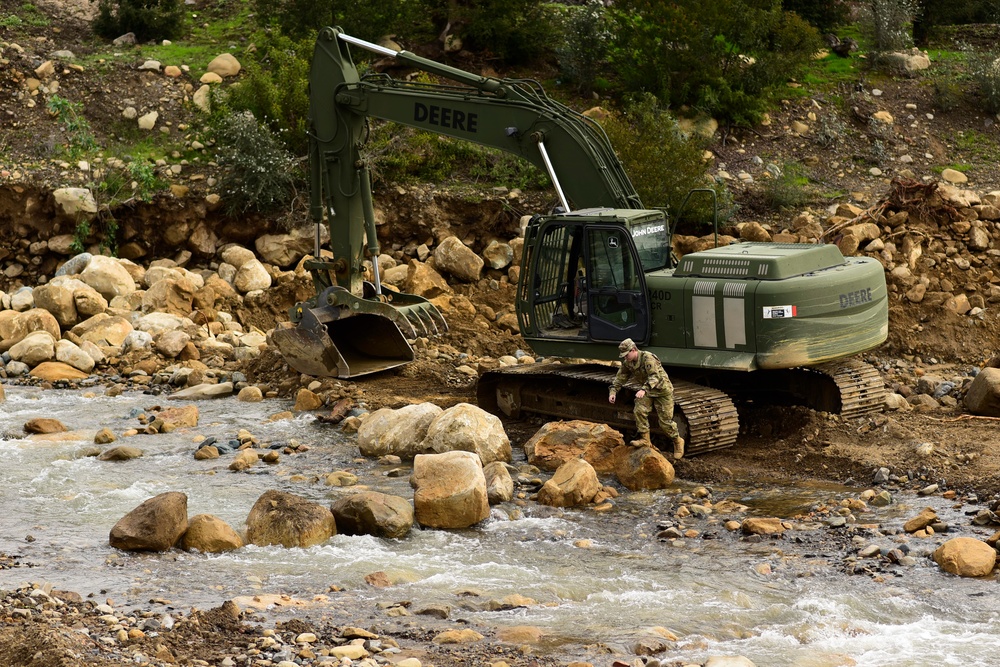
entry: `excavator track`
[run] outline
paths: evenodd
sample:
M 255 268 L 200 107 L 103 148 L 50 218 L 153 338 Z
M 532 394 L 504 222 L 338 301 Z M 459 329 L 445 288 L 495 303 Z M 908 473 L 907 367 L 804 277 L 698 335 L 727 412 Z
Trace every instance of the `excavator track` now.
M 831 378 L 838 390 L 840 403 L 839 414 L 846 420 L 882 410 L 886 394 L 885 386 L 878 371 L 873 367 L 856 359 L 848 359 L 816 366 L 814 370 Z
M 638 386 L 626 385 L 620 393 L 618 402 L 613 405 L 608 402 L 608 389 L 617 372 L 615 367 L 599 364 L 543 364 L 511 367 L 485 373 L 479 380 L 477 395 L 480 408 L 518 419 L 524 412 L 571 419 L 581 419 L 605 423 L 626 431 L 634 431 L 633 400 Z M 686 442 L 686 457 L 734 446 L 739 430 L 739 421 L 736 408 L 731 399 L 721 391 L 680 380 L 674 381 L 675 421 Z M 655 411 L 650 416 L 654 432 L 663 433 L 656 422 Z

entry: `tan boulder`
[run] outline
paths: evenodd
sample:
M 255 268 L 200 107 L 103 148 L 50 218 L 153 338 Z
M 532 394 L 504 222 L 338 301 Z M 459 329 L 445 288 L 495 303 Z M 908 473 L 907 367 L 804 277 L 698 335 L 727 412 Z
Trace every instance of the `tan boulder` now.
M 903 527 L 904 531 L 908 533 L 914 533 L 924 529 L 928 526 L 939 520 L 934 508 L 926 507 L 919 514 L 919 515 L 908 520 Z
M 969 537 L 958 537 L 947 541 L 935 550 L 932 556 L 934 560 L 944 571 L 963 577 L 984 577 L 991 574 L 996 563 L 997 555 L 996 549 L 988 544 L 978 539 Z
M 122 264 L 119 260 L 101 255 L 94 255 L 79 276 L 81 280 L 95 289 L 106 299 L 110 301 L 117 296 L 127 296 L 135 292 L 135 282 L 128 270 Z
M 52 418 L 33 418 L 23 425 L 24 432 L 30 434 L 49 434 L 69 431 L 59 420 Z
M 514 488 L 513 480 L 506 464 L 501 461 L 494 461 L 485 465 L 483 470 L 487 486 L 487 492 L 489 504 L 493 505 L 513 500 Z
M 448 273 L 457 279 L 469 282 L 478 281 L 484 265 L 484 260 L 455 236 L 450 236 L 442 241 L 434 251 L 434 265 L 440 270 Z
M 30 371 L 29 375 L 45 381 L 52 382 L 64 380 L 81 380 L 87 378 L 88 374 L 63 362 L 55 361 L 48 361 L 39 364 Z
M 36 307 L 44 309 L 51 313 L 62 327 L 68 328 L 73 326 L 77 323 L 78 317 L 73 291 L 57 284 L 50 283 L 33 288 L 32 294 Z
M 489 508 L 485 477 L 479 457 L 474 452 L 454 451 L 440 454 L 418 455 L 414 458 L 413 471 L 410 482 L 414 489 L 414 503 L 416 520 L 422 525 L 433 528 L 467 528 L 489 517 Z
M 238 452 L 234 459 L 229 465 L 229 469 L 237 472 L 241 472 L 250 468 L 258 463 L 260 459 L 259 454 L 253 449 L 245 449 Z
M 306 388 L 301 388 L 296 395 L 296 401 L 293 410 L 297 412 L 317 410 L 323 406 L 323 398 Z
M 164 408 L 154 411 L 155 417 L 166 424 L 170 424 L 177 428 L 192 428 L 198 426 L 199 416 L 199 412 L 198 407 L 192 404 L 180 406 Z
M 220 553 L 235 550 L 244 546 L 243 541 L 234 529 L 227 523 L 214 515 L 206 514 L 199 514 L 190 519 L 188 529 L 183 535 L 181 545 L 183 549 L 190 551 L 198 551 L 204 553 Z
M 577 420 L 558 422 L 550 422 L 542 426 L 523 446 L 529 463 L 545 470 L 554 471 L 566 462 L 575 458 L 582 458 L 592 465 L 599 474 L 607 474 L 615 471 L 615 462 L 613 454 L 616 448 L 625 444 L 622 434 L 606 424 Z
M 166 551 L 173 547 L 181 538 L 188 528 L 187 511 L 187 496 L 179 492 L 167 492 L 148 499 L 120 519 L 110 531 L 109 540 L 112 547 L 129 551 Z
M 1000 369 L 988 367 L 981 370 L 973 380 L 963 400 L 965 407 L 970 413 L 983 416 L 1000 417 Z
M 470 451 L 476 453 L 483 464 L 499 461 L 510 461 L 512 456 L 510 441 L 499 418 L 474 405 L 466 403 L 460 403 L 439 413 L 429 424 L 421 446 L 424 451 L 439 453 L 451 451 Z
M 52 361 L 55 357 L 55 340 L 48 331 L 33 331 L 17 343 L 10 347 L 9 352 L 12 359 L 33 367 L 43 362 Z
M 658 451 L 651 447 L 629 448 L 622 447 L 615 472 L 617 479 L 627 488 L 633 491 L 647 489 L 663 489 L 669 487 L 675 479 L 675 471 L 671 463 Z
M 386 538 L 402 538 L 410 531 L 414 520 L 414 509 L 406 499 L 400 497 L 372 491 L 362 491 L 336 501 L 331 507 L 339 533 L 347 535 L 370 535 Z
M 135 447 L 124 445 L 110 448 L 101 453 L 97 458 L 102 461 L 126 461 L 142 457 L 143 453 L 141 449 Z
M 741 525 L 741 529 L 744 534 L 751 535 L 775 535 L 784 533 L 786 528 L 781 519 L 772 517 L 751 517 L 744 520 Z
M 571 459 L 558 468 L 551 479 L 546 481 L 536 496 L 539 503 L 557 507 L 573 507 L 591 502 L 600 490 L 601 486 L 598 480 L 596 471 L 591 464 L 582 459 Z
M 281 491 L 269 490 L 260 496 L 249 513 L 247 520 L 247 542 L 261 546 L 280 545 L 288 548 L 295 547 L 306 547 L 322 543 L 337 533 L 334 516 L 328 508 L 295 495 Z
M 411 260 L 408 266 L 408 272 L 403 287 L 406 292 L 430 299 L 446 294 L 450 294 L 452 290 L 445 279 L 435 269 L 424 263 L 417 260 Z
M 424 451 L 421 446 L 431 422 L 444 410 L 430 402 L 409 405 L 399 409 L 383 408 L 372 413 L 365 418 L 358 432 L 357 442 L 361 455 L 368 457 L 376 457 L 393 454 L 405 459 L 409 459 Z

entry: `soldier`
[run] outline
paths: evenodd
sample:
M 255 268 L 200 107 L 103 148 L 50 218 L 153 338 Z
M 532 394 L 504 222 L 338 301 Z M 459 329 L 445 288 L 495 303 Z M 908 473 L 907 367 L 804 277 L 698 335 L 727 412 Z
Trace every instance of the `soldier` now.
M 642 387 L 636 392 L 634 414 L 639 438 L 631 443 L 634 447 L 651 446 L 648 416 L 655 406 L 661 427 L 672 440 L 674 449 L 673 454 L 675 459 L 683 458 L 685 442 L 680 436 L 673 418 L 673 387 L 657 356 L 647 351 L 639 351 L 632 339 L 624 339 L 619 346 L 620 356 L 623 361 L 609 392 L 609 403 L 616 403 L 616 394 L 625 383 L 633 381 Z

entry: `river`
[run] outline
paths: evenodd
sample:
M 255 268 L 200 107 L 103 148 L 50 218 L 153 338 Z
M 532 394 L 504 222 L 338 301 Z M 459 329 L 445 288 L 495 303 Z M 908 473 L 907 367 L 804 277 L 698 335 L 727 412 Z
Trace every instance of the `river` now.
M 353 438 L 304 414 L 290 420 L 268 421 L 270 415 L 291 408 L 287 400 L 245 404 L 229 398 L 198 402 L 199 427 L 118 440 L 143 449 L 144 457 L 123 463 L 103 462 L 87 455 L 96 431 L 106 426 L 116 433 L 140 426 L 137 416 L 155 405 L 168 405 L 167 397 L 130 393 L 108 398 L 101 387 L 66 390 L 6 385 L 7 400 L 0 405 L 0 512 L 0 552 L 16 556 L 21 566 L 0 570 L 0 590 L 44 580 L 58 588 L 113 599 L 119 607 L 148 606 L 151 600 L 168 600 L 175 608 L 210 608 L 229 598 L 265 593 L 288 594 L 305 601 L 339 587 L 358 609 L 407 600 L 414 606 L 450 605 L 452 619 L 488 627 L 535 626 L 545 633 L 538 652 L 602 664 L 630 655 L 638 640 L 660 637 L 662 627 L 677 636 L 656 658 L 699 663 L 714 655 L 744 655 L 761 666 L 991 665 L 1000 642 L 995 579 L 965 579 L 944 575 L 927 556 L 937 542 L 875 533 L 870 540 L 887 548 L 906 541 L 917 564 L 887 567 L 880 577 L 844 574 L 843 553 L 829 548 L 829 528 L 819 523 L 800 525 L 782 540 L 749 541 L 710 520 L 687 521 L 700 530 L 695 538 L 668 541 L 655 538 L 693 486 L 680 480 L 674 490 L 621 494 L 611 511 L 556 510 L 531 503 L 499 505 L 482 525 L 465 531 L 414 530 L 402 541 L 340 535 L 308 550 L 250 546 L 221 556 L 191 553 L 127 554 L 108 546 L 110 527 L 143 500 L 168 490 L 187 493 L 189 516 L 210 512 L 239 530 L 255 500 L 267 489 L 281 489 L 326 504 L 351 490 L 325 486 L 323 476 L 335 470 L 352 470 L 366 487 L 411 498 L 407 475 L 389 476 L 390 468 L 359 457 Z M 861 488 L 790 486 L 748 489 L 712 487 L 713 501 L 727 498 L 748 506 L 750 514 L 794 516 L 822 503 L 857 497 Z M 231 440 L 240 428 L 249 430 L 268 447 L 298 441 L 311 449 L 239 474 L 227 470 L 232 455 L 209 461 L 195 461 L 196 435 Z M 926 505 L 968 533 L 964 510 L 941 498 L 898 495 L 896 503 L 858 519 L 896 528 Z M 25 438 L 22 425 L 34 417 L 56 417 L 72 431 L 54 436 Z M 394 585 L 381 589 L 365 584 L 365 575 L 383 571 Z M 527 606 L 488 604 L 516 594 L 535 600 Z

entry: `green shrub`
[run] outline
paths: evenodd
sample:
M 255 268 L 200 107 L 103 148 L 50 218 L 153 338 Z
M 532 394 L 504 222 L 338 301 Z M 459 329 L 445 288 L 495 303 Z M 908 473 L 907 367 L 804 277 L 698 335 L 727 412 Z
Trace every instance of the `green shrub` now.
M 698 140 L 684 137 L 675 118 L 660 106 L 652 95 L 644 95 L 626 107 L 622 113 L 609 116 L 602 124 L 636 190 L 645 206 L 663 207 L 672 215 L 676 215 L 689 192 L 694 188 L 714 187 L 720 200 L 720 209 L 724 212 L 730 208 L 730 194 L 719 184 L 712 184 L 707 177 L 704 148 Z M 685 215 L 692 219 L 706 221 L 711 219 L 711 212 L 706 198 L 699 197 L 688 204 Z
M 419 35 L 429 36 L 434 34 L 432 18 L 440 18 L 437 5 L 431 0 L 344 0 L 252 0 L 257 22 L 262 26 L 276 26 L 285 34 L 295 39 L 312 38 L 325 26 L 339 26 L 352 36 L 373 42 L 386 35 L 399 34 L 415 37 Z
M 293 154 L 305 154 L 307 149 L 307 123 L 309 108 L 309 100 L 307 84 L 314 39 L 304 39 L 296 41 L 273 33 L 256 35 L 258 48 L 253 58 L 245 60 L 245 69 L 239 82 L 229 88 L 225 97 L 213 99 L 213 116 L 225 116 L 249 110 L 257 119 L 266 119 L 271 130 L 278 135 Z
M 850 8 L 846 0 L 784 0 L 782 6 L 784 10 L 793 12 L 822 32 L 829 32 L 840 26 L 850 22 Z
M 862 33 L 867 39 L 868 48 L 873 58 L 873 65 L 878 66 L 884 55 L 890 52 L 902 50 L 912 44 L 910 29 L 913 20 L 919 11 L 917 0 L 868 0 L 861 5 L 860 24 Z
M 83 114 L 83 105 L 78 102 L 73 102 L 58 95 L 51 95 L 46 104 L 47 110 L 55 116 L 66 132 L 67 140 L 65 147 L 66 154 L 73 159 L 97 148 L 97 142 L 93 134 L 89 123 Z
M 293 193 L 295 163 L 292 157 L 283 147 L 279 139 L 273 134 L 247 110 L 219 119 L 215 128 L 219 162 L 224 171 L 220 181 L 220 191 L 224 198 L 227 211 L 231 214 L 240 214 L 249 211 L 265 212 L 274 210 L 290 201 Z
M 995 52 L 981 52 L 970 56 L 969 64 L 971 76 L 976 85 L 982 110 L 989 114 L 995 114 L 1000 112 L 1000 56 Z
M 959 107 L 964 97 L 964 93 L 960 83 L 951 78 L 935 78 L 933 81 L 934 103 L 936 108 L 946 112 L 951 111 Z
M 617 26 L 610 60 L 627 92 L 650 91 L 671 108 L 692 105 L 726 123 L 749 126 L 758 121 L 772 96 L 807 65 L 820 45 L 818 32 L 793 13 L 783 11 L 779 0 L 678 0 L 668 3 L 651 0 L 620 0 L 611 11 Z
M 567 80 L 573 83 L 580 94 L 587 95 L 594 91 L 600 73 L 606 65 L 612 35 L 608 18 L 602 0 L 587 0 L 584 4 L 577 6 L 568 6 L 562 20 L 563 26 L 560 32 L 563 36 L 562 44 L 556 49 L 561 71 Z
M 455 33 L 462 37 L 465 48 L 475 51 L 485 51 L 507 64 L 520 64 L 532 62 L 551 51 L 557 42 L 554 20 L 546 5 L 536 0 L 465 0 L 461 2 L 450 3 L 447 24 L 463 27 Z
M 763 204 L 773 211 L 778 212 L 799 208 L 809 200 L 809 194 L 807 188 L 809 181 L 804 167 L 797 163 L 786 163 L 774 177 L 763 179 L 761 188 Z
M 93 31 L 101 37 L 113 39 L 127 32 L 133 32 L 140 43 L 151 40 L 174 39 L 180 35 L 183 27 L 184 15 L 183 7 L 180 0 L 99 0 L 98 13 L 92 24 Z

